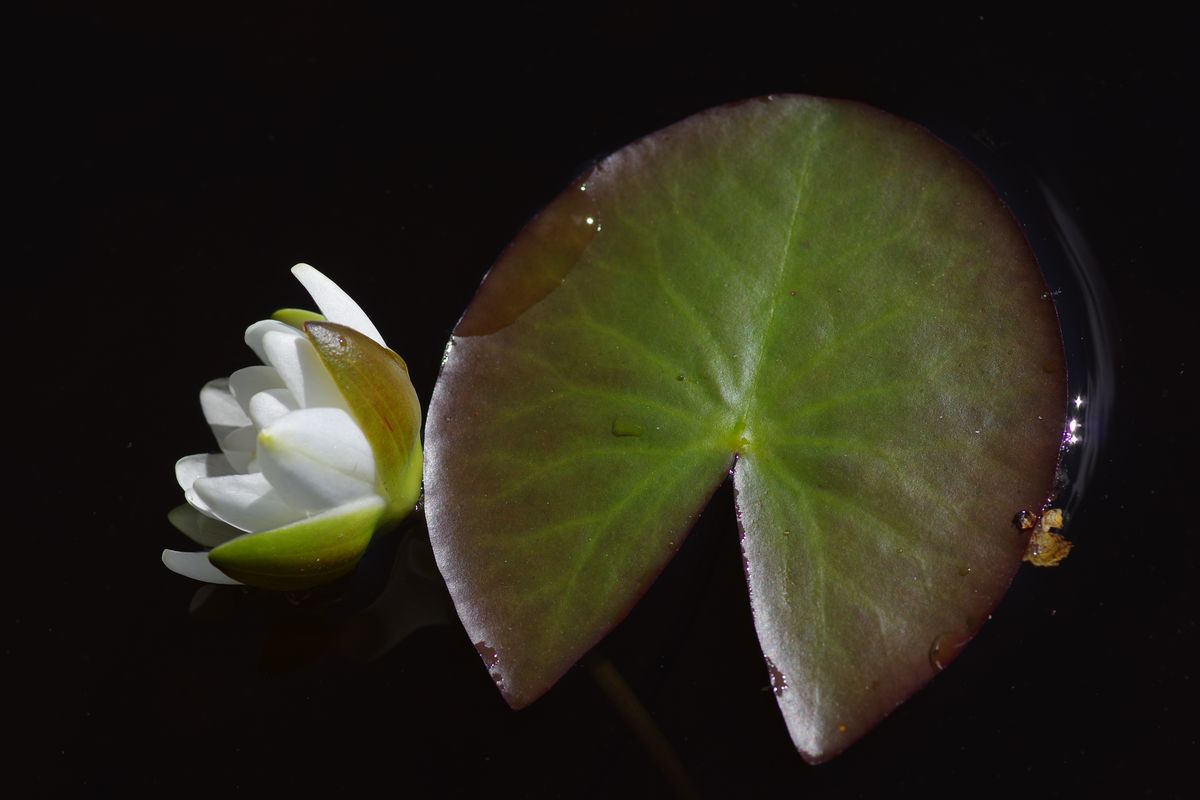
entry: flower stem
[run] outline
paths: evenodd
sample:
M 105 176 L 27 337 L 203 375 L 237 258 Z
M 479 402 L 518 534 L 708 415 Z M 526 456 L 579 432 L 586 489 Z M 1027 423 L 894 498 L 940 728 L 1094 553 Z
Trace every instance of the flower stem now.
M 669 742 L 618 670 L 607 658 L 596 657 L 588 660 L 588 669 L 593 679 L 629 727 L 671 788 L 674 796 L 683 800 L 692 800 L 699 797 L 699 792 Z

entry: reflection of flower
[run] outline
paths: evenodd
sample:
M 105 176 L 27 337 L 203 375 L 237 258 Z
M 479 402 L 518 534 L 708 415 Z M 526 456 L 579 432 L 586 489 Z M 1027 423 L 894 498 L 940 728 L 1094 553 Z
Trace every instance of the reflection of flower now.
M 301 588 L 331 581 L 353 569 L 377 528 L 400 520 L 412 510 L 418 498 L 421 474 L 420 407 L 403 361 L 389 349 L 363 310 L 327 277 L 304 263 L 292 270 L 325 315 L 288 308 L 247 328 L 245 339 L 265 365 L 248 367 L 204 386 L 200 406 L 221 447 L 222 454 L 186 456 L 176 464 L 176 475 L 189 503 L 169 515 L 174 524 L 200 544 L 215 548 L 210 552 L 185 553 L 165 549 L 162 560 L 172 571 L 213 583 L 245 583 L 273 588 Z

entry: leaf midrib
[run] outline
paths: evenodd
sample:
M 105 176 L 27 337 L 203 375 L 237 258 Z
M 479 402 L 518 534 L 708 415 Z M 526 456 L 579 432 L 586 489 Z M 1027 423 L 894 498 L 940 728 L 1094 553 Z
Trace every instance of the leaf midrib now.
M 742 454 L 750 444 L 755 432 L 756 413 L 760 394 L 757 389 L 760 375 L 772 336 L 773 327 L 780 303 L 780 296 L 801 217 L 800 211 L 803 204 L 807 211 L 809 195 L 808 191 L 814 158 L 821 146 L 819 134 L 829 117 L 824 113 L 814 113 L 814 118 L 805 141 L 806 151 L 796 183 L 795 198 L 787 233 L 777 267 L 773 286 L 769 296 L 769 308 L 767 319 L 758 335 L 752 337 L 750 341 L 758 343 L 755 361 L 742 394 L 744 411 L 739 417 L 733 435 L 739 443 L 738 453 Z

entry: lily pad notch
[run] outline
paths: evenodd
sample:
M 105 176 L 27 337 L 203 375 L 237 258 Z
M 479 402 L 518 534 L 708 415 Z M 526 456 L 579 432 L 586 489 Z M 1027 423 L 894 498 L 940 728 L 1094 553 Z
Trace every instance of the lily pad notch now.
M 843 751 L 953 659 L 999 601 L 1020 563 L 1029 536 L 1010 525 L 1015 510 L 1043 507 L 1051 491 L 1066 410 L 1066 376 L 1058 322 L 1033 254 L 1007 208 L 969 162 L 922 128 L 862 104 L 801 96 L 760 98 L 703 112 L 621 149 L 567 189 L 518 236 L 490 271 L 452 337 L 428 415 L 425 505 L 434 552 L 460 616 L 507 701 L 517 708 L 532 702 L 624 617 L 676 552 L 698 514 L 731 467 L 755 626 L 779 704 L 798 751 L 815 763 Z

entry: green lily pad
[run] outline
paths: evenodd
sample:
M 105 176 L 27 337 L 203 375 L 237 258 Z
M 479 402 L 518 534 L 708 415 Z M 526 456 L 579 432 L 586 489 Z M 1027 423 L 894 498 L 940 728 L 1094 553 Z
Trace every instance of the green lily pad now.
M 502 254 L 454 333 L 429 412 L 425 504 L 433 546 L 459 613 L 507 702 L 518 708 L 535 700 L 628 612 L 676 551 L 710 495 L 732 468 L 752 609 L 772 685 L 796 747 L 810 762 L 831 758 L 868 730 L 952 659 L 999 601 L 1020 563 L 1027 537 L 1011 524 L 1017 510 L 1041 511 L 1053 482 L 1066 408 L 1065 372 L 1058 323 L 1034 257 L 1008 210 L 969 162 L 916 125 L 859 104 L 795 96 L 750 101 L 702 113 L 619 150 L 557 198 Z

